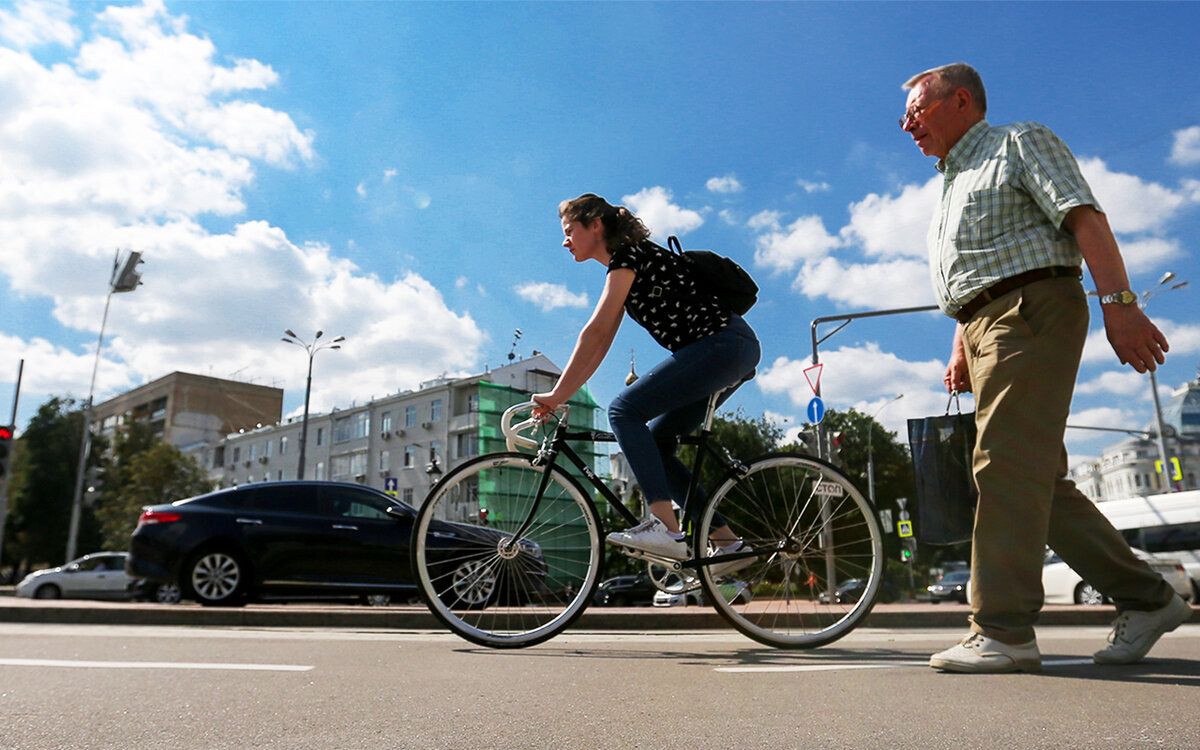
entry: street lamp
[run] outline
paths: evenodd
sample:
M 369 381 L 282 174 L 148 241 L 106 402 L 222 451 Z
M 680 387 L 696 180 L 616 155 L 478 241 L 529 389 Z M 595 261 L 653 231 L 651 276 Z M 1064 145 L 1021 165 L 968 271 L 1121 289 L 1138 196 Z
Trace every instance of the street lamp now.
M 875 504 L 874 470 L 873 459 L 873 423 L 877 416 L 889 405 L 902 398 L 904 394 L 898 394 L 879 407 L 871 418 L 871 422 L 868 426 L 868 482 L 869 498 L 873 507 Z
M 93 402 L 94 392 L 107 318 L 113 293 L 133 292 L 141 283 L 141 274 L 136 267 L 142 263 L 142 252 L 131 251 L 122 263 L 120 259 L 120 250 L 118 250 L 114 260 L 98 342 L 88 399 L 85 404 L 84 418 L 76 479 L 74 490 L 66 551 L 66 562 L 75 559 L 82 504 L 84 483 L 91 442 L 91 426 L 93 415 Z
M 1149 372 L 1155 412 L 1158 448 L 1160 456 L 1161 475 L 1164 491 L 1169 492 L 1175 491 L 1174 486 L 1169 479 L 1170 474 L 1165 439 L 1165 430 L 1157 384 L 1155 370 L 1150 368 Z M 1164 289 L 1162 287 L 1175 279 L 1175 273 L 1167 271 L 1155 286 L 1141 293 L 1139 301 L 1140 308 L 1144 310 L 1151 298 L 1160 294 L 1186 287 L 1189 281 L 1179 281 Z
M 323 349 L 340 349 L 340 343 L 346 339 L 341 335 L 328 342 L 317 344 L 324 332 L 318 329 L 311 344 L 299 338 L 292 330 L 288 329 L 281 340 L 287 343 L 293 344 L 305 349 L 308 355 L 308 365 L 305 400 L 301 431 L 297 475 L 297 480 L 303 480 L 304 476 L 309 412 L 309 406 L 311 391 L 313 358 L 317 352 Z

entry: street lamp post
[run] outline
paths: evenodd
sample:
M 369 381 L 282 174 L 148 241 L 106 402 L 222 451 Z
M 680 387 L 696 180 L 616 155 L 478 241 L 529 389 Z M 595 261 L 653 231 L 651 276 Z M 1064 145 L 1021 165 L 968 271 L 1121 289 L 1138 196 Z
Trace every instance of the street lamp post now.
M 868 424 L 868 462 L 867 466 L 868 472 L 868 482 L 869 498 L 873 507 L 876 502 L 874 480 L 873 447 L 873 425 L 874 421 L 885 408 L 896 401 L 902 398 L 904 394 L 899 394 L 881 405 L 871 418 L 871 424 Z
M 142 252 L 132 251 L 126 257 L 124 263 L 120 263 L 120 251 L 118 250 L 114 262 L 101 325 L 88 398 L 85 405 L 78 465 L 73 497 L 66 550 L 66 561 L 73 560 L 76 556 L 79 526 L 82 512 L 83 487 L 90 453 L 94 393 L 108 313 L 113 293 L 133 292 L 141 283 L 137 267 L 141 262 Z
M 316 353 L 323 349 L 340 349 L 340 342 L 345 340 L 344 336 L 339 336 L 329 342 L 317 344 L 324 332 L 318 329 L 311 344 L 299 338 L 292 330 L 288 329 L 281 340 L 287 343 L 294 344 L 306 350 L 308 357 L 308 364 L 304 408 L 301 431 L 297 473 L 297 480 L 304 480 L 309 411 L 312 377 L 313 360 Z
M 1162 485 L 1164 490 L 1169 493 L 1174 491 L 1174 487 L 1170 480 L 1170 472 L 1165 437 L 1165 430 L 1155 372 L 1152 368 L 1149 372 L 1155 413 L 1157 438 L 1157 444 L 1160 460 Z M 1144 311 L 1151 297 L 1188 286 L 1189 281 L 1179 281 L 1163 290 L 1162 287 L 1175 279 L 1175 273 L 1167 271 L 1155 286 L 1141 293 L 1139 305 Z

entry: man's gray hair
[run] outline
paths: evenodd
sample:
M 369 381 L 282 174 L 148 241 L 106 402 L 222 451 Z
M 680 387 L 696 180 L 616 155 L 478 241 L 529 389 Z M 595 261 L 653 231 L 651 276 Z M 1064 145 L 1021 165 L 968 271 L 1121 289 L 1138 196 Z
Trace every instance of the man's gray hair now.
M 967 89 L 980 112 L 985 115 L 987 108 L 986 93 L 980 74 L 971 66 L 960 62 L 934 68 L 917 74 L 904 83 L 903 89 L 908 90 L 914 87 L 921 81 L 929 77 L 935 77 L 937 82 L 931 83 L 932 93 L 940 98 L 948 95 L 960 88 Z

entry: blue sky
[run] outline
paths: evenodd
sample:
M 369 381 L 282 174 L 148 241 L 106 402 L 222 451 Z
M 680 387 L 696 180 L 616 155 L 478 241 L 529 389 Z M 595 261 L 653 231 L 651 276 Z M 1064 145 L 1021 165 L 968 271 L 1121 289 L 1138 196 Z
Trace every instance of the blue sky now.
M 344 348 L 316 359 L 312 408 L 343 407 L 409 388 L 440 374 L 469 374 L 504 363 L 519 327 L 518 355 L 540 350 L 562 366 L 602 287 L 603 267 L 574 264 L 562 247 L 556 204 L 583 192 L 597 192 L 640 213 L 661 241 L 674 232 L 687 247 L 719 249 L 752 270 L 763 291 L 749 317 L 765 346 L 758 377 L 731 404 L 797 427 L 812 393 L 802 373 L 811 358 L 810 323 L 815 317 L 932 303 L 922 239 L 940 186 L 934 166 L 897 127 L 909 74 L 962 59 L 978 67 L 989 90 L 989 121 L 1039 120 L 1071 145 L 1122 243 L 1136 290 L 1150 289 L 1167 270 L 1200 286 L 1195 244 L 1200 230 L 1200 48 L 1195 41 L 1200 5 L 1192 3 L 502 3 L 206 2 L 69 3 L 0 2 L 0 341 L 10 357 L 0 367 L 0 393 L 12 394 L 19 358 L 25 358 L 19 425 L 50 395 L 87 396 L 112 256 L 117 248 L 141 250 L 144 286 L 113 298 L 95 396 L 99 401 L 178 369 L 284 387 L 286 414 L 303 408 L 304 353 L 279 341 L 283 330 L 346 336 Z M 946 405 L 940 382 L 953 327 L 948 318 L 926 313 L 856 321 L 821 345 L 826 404 L 874 413 L 900 393 L 879 419 L 903 436 L 905 418 L 937 413 Z M 1150 382 L 1118 364 L 1106 344 L 1096 307 L 1071 423 L 1136 429 L 1151 420 Z M 1164 391 L 1198 375 L 1200 332 L 1194 286 L 1154 298 L 1148 310 L 1172 340 L 1172 353 L 1159 378 Z M 604 403 L 622 386 L 632 349 L 642 372 L 663 352 L 628 320 L 590 387 Z M 1067 442 L 1076 459 L 1096 455 L 1114 435 L 1071 430 Z

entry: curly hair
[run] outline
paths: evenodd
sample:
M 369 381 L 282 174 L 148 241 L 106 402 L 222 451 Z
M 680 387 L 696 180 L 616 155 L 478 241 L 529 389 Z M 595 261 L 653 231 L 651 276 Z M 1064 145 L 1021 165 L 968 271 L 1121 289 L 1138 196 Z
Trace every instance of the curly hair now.
M 562 201 L 558 210 L 560 218 L 586 225 L 590 224 L 599 218 L 602 222 L 605 242 L 610 251 L 625 245 L 638 243 L 649 238 L 651 232 L 642 221 L 626 208 L 622 206 L 614 206 L 598 195 L 587 193 L 576 198 Z

